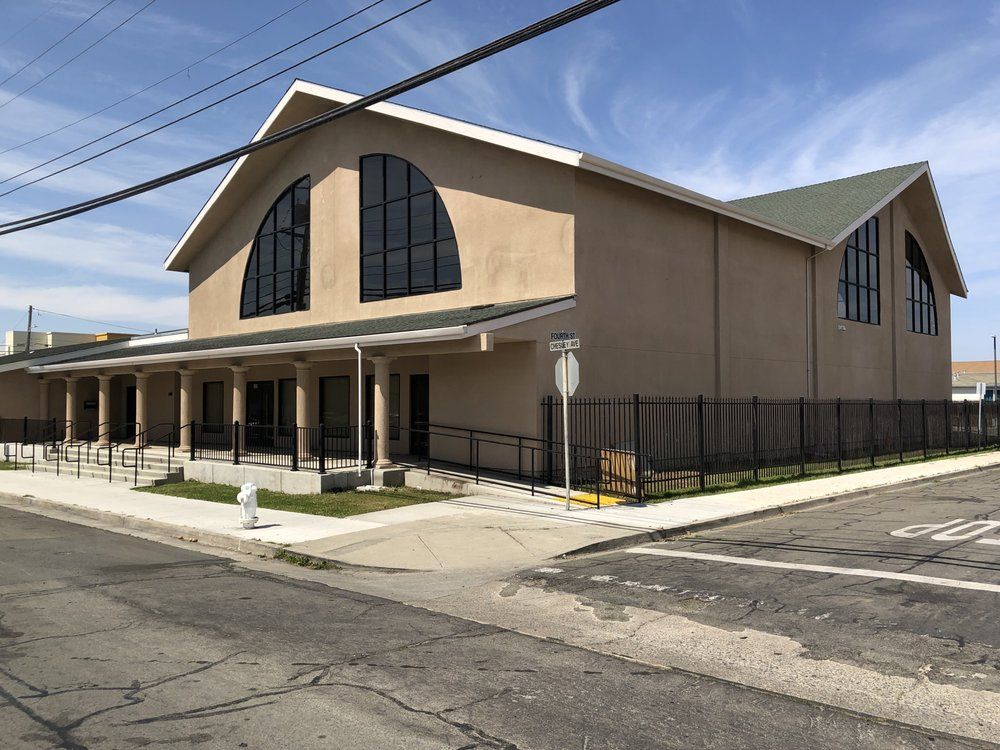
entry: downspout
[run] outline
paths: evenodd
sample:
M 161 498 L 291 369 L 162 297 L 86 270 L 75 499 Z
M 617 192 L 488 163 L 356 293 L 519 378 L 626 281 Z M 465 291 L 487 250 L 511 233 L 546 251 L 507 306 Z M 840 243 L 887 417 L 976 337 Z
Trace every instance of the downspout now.
M 363 454 L 362 450 L 363 440 L 363 426 L 362 422 L 363 416 L 363 406 L 362 402 L 363 390 L 362 361 L 362 351 L 359 344 L 355 343 L 354 348 L 357 353 L 358 383 L 358 438 L 357 442 L 358 446 L 358 476 L 361 476 L 363 469 Z

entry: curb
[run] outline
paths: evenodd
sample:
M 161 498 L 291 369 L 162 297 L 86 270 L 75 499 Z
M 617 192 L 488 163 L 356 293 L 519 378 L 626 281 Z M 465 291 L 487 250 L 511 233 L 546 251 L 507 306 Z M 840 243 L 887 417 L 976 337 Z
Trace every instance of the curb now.
M 552 559 L 561 559 L 622 549 L 638 545 L 663 541 L 698 532 L 808 510 L 820 506 L 867 497 L 880 492 L 904 490 L 993 470 L 1000 469 L 1000 463 L 963 469 L 934 476 L 916 478 L 893 484 L 887 484 L 831 495 L 794 501 L 785 504 L 659 530 L 639 532 L 608 540 L 592 543 L 561 554 Z
M 287 546 L 210 532 L 199 529 L 84 507 L 36 497 L 0 491 L 0 506 L 51 517 L 48 513 L 53 512 L 62 517 L 69 516 L 96 522 L 103 528 L 113 532 L 118 529 L 149 534 L 260 557 L 278 559 L 290 555 L 316 563 L 344 569 L 351 569 L 389 573 L 422 572 L 412 569 L 360 565 L 297 550 L 294 546 Z
M 0 491 L 0 505 L 14 509 L 46 516 L 50 513 L 92 521 L 109 531 L 139 532 L 266 558 L 279 558 L 290 554 L 319 564 L 345 569 L 397 574 L 402 573 L 431 572 L 416 569 L 361 565 L 298 550 L 294 547 L 248 539 L 106 511 L 98 510 L 33 496 Z M 903 490 L 999 469 L 1000 463 L 957 470 L 929 477 L 921 477 L 893 484 L 884 484 L 837 494 L 807 499 L 664 529 L 636 532 L 604 541 L 592 543 L 560 554 L 550 559 L 561 559 L 622 549 L 638 545 L 662 541 L 701 531 L 803 511 L 820 506 L 867 497 L 879 492 Z

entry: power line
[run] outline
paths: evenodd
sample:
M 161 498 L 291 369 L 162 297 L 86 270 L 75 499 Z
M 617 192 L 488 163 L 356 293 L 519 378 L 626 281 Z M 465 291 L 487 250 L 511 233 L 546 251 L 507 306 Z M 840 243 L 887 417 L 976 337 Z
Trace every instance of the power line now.
M 124 19 L 89 45 L 45 75 L 12 97 L 0 104 L 0 110 L 12 102 L 18 99 L 44 82 L 102 42 L 114 33 L 127 24 L 153 4 L 157 0 L 148 0 L 145 4 Z
M 88 319 L 73 315 L 46 310 L 35 307 L 35 312 L 62 317 L 95 324 L 100 325 L 108 326 L 141 333 L 152 333 L 147 329 L 141 329 L 127 326 L 111 322 Z
M 43 57 L 49 52 L 71 36 L 91 20 L 117 0 L 108 0 L 105 4 L 92 13 L 66 34 L 30 61 L 9 75 L 2 81 L 0 81 L 0 88 L 8 82 L 20 73 Z
M 207 86 L 138 119 L 64 153 L 51 158 L 35 166 L 0 180 L 2 185 L 82 150 L 153 117 L 224 83 L 288 51 L 293 48 L 362 14 L 386 0 L 375 0 L 367 5 L 310 35 Z M 107 154 L 209 109 L 306 63 L 356 38 L 360 34 L 325 49 L 254 83 L 183 116 L 79 161 L 30 181 L 0 194 L 1 197 L 38 183 Z M 388 19 L 391 21 L 431 1 L 425 0 L 417 5 Z M 380 25 L 365 30 L 365 34 Z
M 53 10 L 57 5 L 59 3 L 54 0 L 50 0 L 48 7 L 27 22 L 1 41 L 0 42 L 0 46 L 2 46 L 16 37 L 21 33 L 41 19 Z
M 73 205 L 0 225 L 0 236 L 61 220 L 130 198 L 200 173 L 284 141 L 355 112 L 402 94 L 584 17 L 618 2 L 620 0 L 586 0 L 460 56 L 356 100 L 245 145 L 187 167 L 125 189 Z
M 156 87 L 201 64 L 230 48 L 281 19 L 312 0 L 300 0 L 296 4 L 262 24 L 229 42 L 223 46 L 166 76 L 102 108 L 74 121 L 32 138 L 19 144 L 0 150 L 0 155 L 25 147 L 80 124 Z

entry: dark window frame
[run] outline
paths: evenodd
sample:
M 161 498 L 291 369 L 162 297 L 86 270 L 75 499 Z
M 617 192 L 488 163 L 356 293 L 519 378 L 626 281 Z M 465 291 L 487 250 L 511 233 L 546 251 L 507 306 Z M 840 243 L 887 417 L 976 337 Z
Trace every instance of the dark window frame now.
M 308 310 L 310 305 L 310 278 L 311 246 L 310 234 L 311 212 L 311 175 L 305 175 L 288 186 L 271 205 L 257 230 L 243 276 L 240 301 L 240 319 L 252 319 Z M 298 190 L 305 190 L 306 199 L 304 211 L 294 200 Z M 279 283 L 283 289 L 287 280 L 287 293 L 279 297 Z M 267 256 L 267 263 L 263 272 L 261 266 Z
M 924 335 L 937 336 L 938 332 L 936 309 L 936 300 L 930 270 L 920 246 L 910 232 L 905 233 L 905 271 L 906 315 L 907 331 Z
M 349 436 L 351 427 L 351 375 L 334 375 L 319 378 L 319 405 L 318 424 L 324 425 L 325 437 L 344 437 Z M 326 382 L 334 382 L 340 385 L 346 384 L 347 403 L 345 413 L 345 422 L 341 424 L 331 424 L 326 422 L 324 416 L 327 410 L 326 395 Z
M 442 199 L 434 185 L 420 169 L 401 157 L 384 153 L 372 153 L 360 157 L 359 165 L 359 298 L 362 303 L 462 289 L 462 280 L 460 256 L 453 223 Z M 367 164 L 379 178 L 380 185 L 366 185 Z M 405 186 L 392 179 L 401 175 Z M 366 223 L 370 221 L 373 229 L 366 231 Z
M 879 223 L 877 217 L 871 217 L 854 231 L 848 239 L 844 250 L 837 290 L 838 300 L 838 318 L 873 325 L 880 325 L 880 282 Z

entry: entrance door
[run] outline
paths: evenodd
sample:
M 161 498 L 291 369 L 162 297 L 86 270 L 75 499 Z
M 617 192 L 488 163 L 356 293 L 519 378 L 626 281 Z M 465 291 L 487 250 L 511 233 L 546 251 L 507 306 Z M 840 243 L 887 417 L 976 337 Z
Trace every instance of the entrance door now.
M 429 442 L 429 435 L 419 431 L 429 429 L 429 375 L 425 374 L 410 375 L 410 454 L 419 457 L 427 457 Z
M 221 434 L 224 428 L 223 424 L 224 418 L 224 383 L 220 381 L 203 382 L 202 395 L 202 424 L 201 428 L 204 433 L 214 433 Z
M 246 418 L 246 445 L 251 446 L 271 446 L 274 442 L 273 430 L 274 424 L 274 381 L 253 381 L 247 383 Z
M 135 437 L 136 433 L 136 424 L 135 424 L 137 412 L 136 401 L 136 386 L 126 386 L 125 416 L 125 423 L 119 431 L 118 439 L 130 439 Z M 109 426 L 105 426 L 102 431 L 108 429 Z

